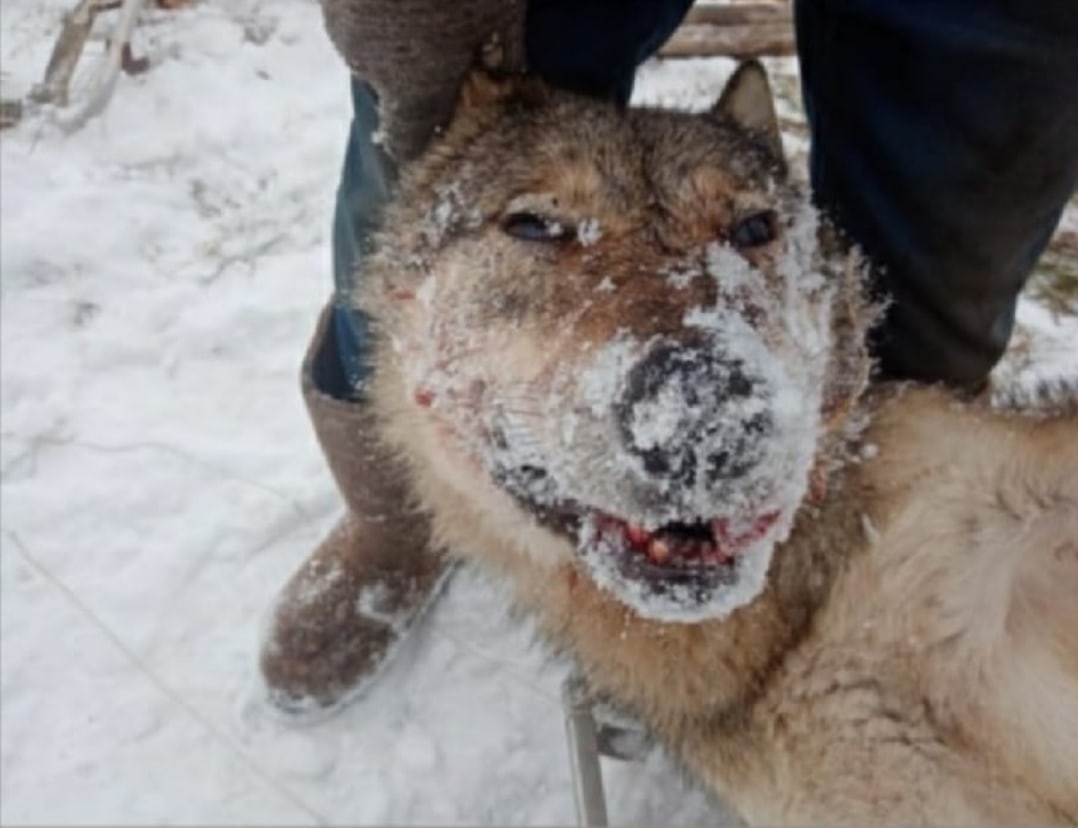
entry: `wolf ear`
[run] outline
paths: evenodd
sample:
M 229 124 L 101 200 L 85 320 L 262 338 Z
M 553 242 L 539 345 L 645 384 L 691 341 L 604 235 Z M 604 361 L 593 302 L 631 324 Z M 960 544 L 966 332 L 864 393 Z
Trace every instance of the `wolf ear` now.
M 544 84 L 535 77 L 521 74 L 511 74 L 480 67 L 472 70 L 462 83 L 458 99 L 458 111 L 480 110 L 515 104 L 526 108 L 537 106 L 545 102 L 548 96 L 548 91 Z
M 780 131 L 772 92 L 766 71 L 758 61 L 750 60 L 742 63 L 728 81 L 712 112 L 724 116 L 740 127 L 762 139 L 779 160 L 784 158 Z
M 470 72 L 462 82 L 458 97 L 458 110 L 478 109 L 488 108 L 513 102 L 536 105 L 546 99 L 546 90 L 538 78 L 524 74 L 522 60 L 508 48 L 502 36 L 495 32 L 481 44 Z

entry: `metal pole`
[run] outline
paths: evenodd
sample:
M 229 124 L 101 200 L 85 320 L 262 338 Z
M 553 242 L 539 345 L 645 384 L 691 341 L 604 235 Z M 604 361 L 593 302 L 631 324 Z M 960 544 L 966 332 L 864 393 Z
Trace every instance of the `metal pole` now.
M 592 713 L 591 701 L 580 678 L 573 673 L 562 684 L 563 711 L 565 715 L 578 826 L 607 826 L 606 804 L 601 772 L 596 722 Z

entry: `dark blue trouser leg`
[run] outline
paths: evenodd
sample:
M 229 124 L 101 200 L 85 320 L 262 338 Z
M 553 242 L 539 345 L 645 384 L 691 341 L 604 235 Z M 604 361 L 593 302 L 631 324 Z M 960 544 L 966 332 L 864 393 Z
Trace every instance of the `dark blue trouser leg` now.
M 531 0 L 528 10 L 526 50 L 529 67 L 552 84 L 605 99 L 628 102 L 636 67 L 659 48 L 680 22 L 693 0 Z M 348 298 L 361 271 L 361 262 L 370 233 L 377 226 L 383 206 L 396 179 L 396 167 L 373 138 L 377 128 L 377 106 L 370 88 L 353 79 L 352 90 L 354 113 L 337 199 L 333 231 L 333 252 L 335 287 L 335 310 L 331 335 L 319 348 L 313 362 L 314 380 L 319 390 L 343 400 L 356 397 L 356 389 L 369 374 L 367 320 L 350 307 Z
M 877 286 L 894 300 L 875 340 L 883 372 L 890 376 L 971 385 L 981 382 L 1002 354 L 1011 332 L 1017 295 L 1056 226 L 1062 208 L 1078 181 L 1078 9 L 1073 0 L 798 0 L 796 18 L 804 95 L 812 133 L 811 176 L 817 201 L 875 261 Z
M 629 100 L 637 67 L 658 50 L 678 26 L 694 0 L 529 0 L 526 23 L 526 49 L 529 68 L 552 85 L 595 97 L 625 104 Z
M 333 226 L 334 311 L 327 342 L 322 344 L 312 362 L 315 385 L 324 392 L 339 399 L 353 398 L 371 370 L 367 361 L 368 319 L 352 308 L 349 300 L 362 256 L 365 251 L 371 234 L 380 220 L 381 212 L 396 179 L 397 171 L 392 161 L 374 139 L 378 126 L 377 103 L 371 88 L 353 79 L 352 85 L 353 117 L 337 196 Z

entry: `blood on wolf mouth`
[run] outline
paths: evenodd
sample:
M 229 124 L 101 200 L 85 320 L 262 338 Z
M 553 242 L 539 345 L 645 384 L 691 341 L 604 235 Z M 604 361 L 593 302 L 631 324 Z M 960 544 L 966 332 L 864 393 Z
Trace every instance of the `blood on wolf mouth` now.
M 615 540 L 615 546 L 643 556 L 655 566 L 679 568 L 732 565 L 741 551 L 766 535 L 780 517 L 780 511 L 771 511 L 735 528 L 729 518 L 717 518 L 707 522 L 671 523 L 650 531 L 641 526 L 607 514 L 597 514 L 595 522 L 597 535 L 604 540 Z
M 733 569 L 739 555 L 769 533 L 781 517 L 781 510 L 773 509 L 746 519 L 718 517 L 709 520 L 675 521 L 650 529 L 641 524 L 574 501 L 547 502 L 534 496 L 536 485 L 548 477 L 543 470 L 533 466 L 521 466 L 495 474 L 495 481 L 502 487 L 542 525 L 559 534 L 572 537 L 581 549 L 593 546 L 620 558 L 641 576 L 661 577 L 668 575 L 682 576 Z

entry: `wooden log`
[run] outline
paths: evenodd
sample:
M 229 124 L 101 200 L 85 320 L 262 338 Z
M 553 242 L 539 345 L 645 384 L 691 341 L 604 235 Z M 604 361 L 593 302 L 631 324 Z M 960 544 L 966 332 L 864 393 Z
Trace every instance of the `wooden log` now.
M 69 88 L 73 74 L 91 30 L 97 11 L 97 0 L 80 0 L 77 6 L 63 18 L 61 31 L 54 44 L 46 69 L 43 81 L 31 90 L 30 99 L 36 103 L 49 103 L 65 106 L 68 102 Z
M 689 11 L 684 21 L 684 25 L 705 24 L 724 26 L 763 23 L 790 23 L 792 18 L 789 5 L 770 2 L 753 2 L 749 3 L 727 4 L 697 3 Z
M 765 56 L 780 56 L 796 54 L 793 26 L 788 22 L 770 22 L 764 23 L 737 25 L 687 24 L 678 29 L 660 50 L 659 55 L 667 58 L 690 57 L 713 57 L 722 56 L 744 59 Z
M 58 122 L 65 131 L 72 132 L 80 128 L 91 118 L 103 111 L 111 97 L 122 69 L 125 48 L 129 49 L 131 37 L 143 8 L 149 0 L 120 0 L 119 16 L 112 30 L 105 56 L 95 63 L 94 71 L 85 80 L 86 89 Z

